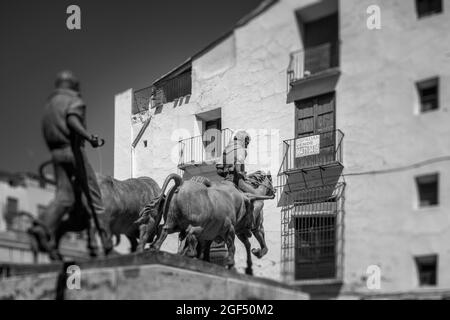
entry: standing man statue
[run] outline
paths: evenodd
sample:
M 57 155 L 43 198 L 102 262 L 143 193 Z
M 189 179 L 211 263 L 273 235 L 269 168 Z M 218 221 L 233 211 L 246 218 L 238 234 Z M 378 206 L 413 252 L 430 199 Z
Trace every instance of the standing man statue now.
M 88 232 L 89 249 L 91 256 L 95 256 L 97 252 L 94 235 L 89 232 L 96 228 L 98 232 L 103 229 L 96 215 L 102 215 L 104 210 L 100 190 L 95 173 L 89 162 L 84 149 L 85 141 L 89 142 L 93 148 L 101 147 L 105 142 L 96 136 L 89 133 L 86 128 L 86 106 L 80 95 L 79 82 L 72 72 L 68 71 L 58 73 L 55 85 L 55 90 L 49 97 L 45 108 L 42 126 L 43 135 L 52 158 L 56 182 L 56 194 L 54 199 L 48 207 L 40 221 L 30 232 L 36 236 L 45 243 L 44 247 L 49 254 L 51 259 L 56 260 L 61 259 L 57 246 L 57 241 L 55 235 L 67 213 L 71 217 L 85 213 L 89 213 Z M 106 254 L 112 249 L 112 245 L 107 242 L 103 231 L 99 233 Z M 45 230 L 43 235 L 42 225 Z

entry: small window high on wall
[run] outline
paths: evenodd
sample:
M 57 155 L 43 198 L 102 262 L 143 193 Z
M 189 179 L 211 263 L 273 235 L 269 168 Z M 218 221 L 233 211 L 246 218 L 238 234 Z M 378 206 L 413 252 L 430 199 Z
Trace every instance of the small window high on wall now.
M 418 18 L 421 18 L 435 14 L 441 13 L 442 11 L 442 0 L 416 0 L 416 7 Z
M 416 255 L 415 259 L 418 275 L 418 281 L 420 286 L 433 286 L 437 285 L 437 271 L 438 257 L 434 254 L 435 255 L 417 256 Z
M 438 174 L 427 174 L 429 175 L 424 175 L 416 177 L 417 190 L 418 194 L 418 206 L 421 208 L 426 207 L 435 206 L 439 204 L 439 189 Z
M 417 83 L 417 88 L 419 96 L 420 102 L 420 112 L 423 113 L 431 111 L 438 110 L 439 108 L 439 81 L 437 77 L 430 79 L 424 80 Z

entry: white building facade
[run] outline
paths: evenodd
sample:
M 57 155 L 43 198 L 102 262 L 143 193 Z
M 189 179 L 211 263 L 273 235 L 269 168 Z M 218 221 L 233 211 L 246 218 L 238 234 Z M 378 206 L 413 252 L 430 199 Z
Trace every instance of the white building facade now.
M 47 206 L 54 197 L 55 187 L 45 183 L 33 174 L 15 174 L 0 172 L 0 179 L 0 263 L 35 263 L 31 249 L 29 236 L 26 230 L 31 226 L 33 218 L 39 217 L 44 211 Z M 87 259 L 87 257 L 84 240 L 80 239 L 74 234 L 70 234 L 64 238 L 61 244 L 61 251 L 64 256 Z M 38 263 L 45 263 L 49 262 L 47 255 L 40 253 L 38 257 Z
M 282 0 L 262 2 L 261 6 L 237 23 L 234 29 L 143 90 L 129 90 L 115 97 L 115 178 L 150 176 L 161 185 L 168 174 L 178 172 L 187 179 L 194 174 L 216 179 L 215 166 L 224 147 L 238 129 L 246 129 L 252 137 L 246 169 L 270 171 L 278 187 L 278 199 L 264 202 L 264 225 L 269 252 L 262 260 L 254 261 L 255 275 L 273 278 L 314 290 L 318 294 L 335 290 L 340 295 L 394 294 L 398 292 L 423 292 L 450 289 L 450 273 L 446 272 L 450 264 L 450 194 L 448 157 L 450 153 L 450 116 L 448 111 L 450 71 L 450 1 L 418 0 L 334 1 Z M 245 266 L 245 248 L 236 240 L 239 270 Z M 174 251 L 177 243 L 174 235 L 163 249 Z M 370 23 L 377 11 L 381 29 L 372 28 Z

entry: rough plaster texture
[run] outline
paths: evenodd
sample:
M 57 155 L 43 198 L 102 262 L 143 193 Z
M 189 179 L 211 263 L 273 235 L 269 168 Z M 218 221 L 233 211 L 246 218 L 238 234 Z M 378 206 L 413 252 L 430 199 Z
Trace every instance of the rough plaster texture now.
M 294 109 L 293 104 L 286 105 L 286 70 L 289 60 L 289 52 L 300 48 L 300 39 L 293 9 L 290 2 L 280 2 L 244 26 L 235 30 L 234 34 L 192 62 L 193 78 L 192 94 L 189 104 L 174 108 L 172 103 L 165 104 L 162 109 L 156 114 L 134 152 L 135 175 L 149 175 L 161 184 L 169 173 L 178 171 L 178 139 L 197 135 L 201 132 L 195 115 L 210 110 L 221 108 L 223 128 L 248 130 L 252 137 L 249 153 L 249 163 L 246 169 L 250 172 L 259 169 L 270 170 L 274 177 L 274 181 L 279 168 L 283 140 L 292 138 L 294 131 Z M 266 237 L 269 248 L 269 254 L 261 260 L 254 258 L 255 275 L 279 279 L 280 275 L 279 263 L 280 259 L 280 211 L 276 207 L 276 201 L 266 201 L 264 212 Z M 237 267 L 242 271 L 245 266 L 245 249 L 237 239 Z M 165 249 L 173 252 L 176 247 L 175 236 Z M 138 132 L 143 123 L 137 122 L 133 124 L 133 132 Z M 149 145 L 146 149 L 142 143 L 145 139 Z M 297 5 L 314 1 L 300 1 Z
M 133 96 L 132 90 L 128 90 L 115 96 L 114 123 L 114 178 L 121 180 L 132 177 L 132 165 L 131 146 L 132 140 L 131 119 L 131 115 Z
M 18 200 L 18 211 L 25 211 L 37 217 L 38 213 L 38 206 L 46 206 L 54 198 L 55 187 L 47 185 L 44 189 L 40 187 L 37 181 L 26 179 L 24 185 L 13 187 L 6 181 L 0 181 L 0 212 L 2 213 L 0 216 L 0 231 L 6 231 L 6 223 L 3 216 L 7 206 L 7 201 L 8 197 L 15 198 Z
M 448 102 L 450 98 L 449 84 L 450 76 L 450 1 L 444 1 L 444 13 L 417 20 L 414 1 L 390 0 L 378 1 L 366 0 L 340 1 L 341 62 L 342 74 L 338 84 L 336 111 L 337 126 L 345 133 L 344 144 L 344 173 L 392 168 L 450 154 L 450 118 Z M 450 197 L 450 167 L 448 161 L 410 170 L 390 174 L 347 177 L 345 212 L 345 246 L 344 281 L 349 290 L 366 292 L 365 275 L 367 266 L 374 264 L 381 266 L 382 283 L 380 291 L 413 290 L 418 287 L 418 278 L 413 256 L 434 253 L 438 254 L 438 287 L 450 288 L 450 275 L 447 271 L 450 264 Z M 415 175 L 439 172 L 440 203 L 438 207 L 418 210 Z M 414 82 L 438 75 L 440 79 L 440 110 L 419 115 L 419 99 Z M 382 30 L 369 31 L 366 27 L 365 9 L 373 4 L 380 5 Z
M 349 173 L 392 168 L 450 154 L 449 114 L 448 110 L 450 71 L 450 1 L 443 1 L 444 13 L 418 20 L 414 1 L 394 0 L 339 0 L 340 41 L 340 65 L 341 75 L 336 88 L 336 127 L 344 132 L 344 173 Z M 233 36 L 193 61 L 193 90 L 190 103 L 176 108 L 167 103 L 153 120 L 142 140 L 148 140 L 148 147 L 139 144 L 135 152 L 135 164 L 137 175 L 150 175 L 160 184 L 170 172 L 177 172 L 177 140 L 181 137 L 196 135 L 200 132 L 194 114 L 218 108 L 222 109 L 222 128 L 274 129 L 280 132 L 270 150 L 264 150 L 256 141 L 265 134 L 253 131 L 250 152 L 254 160 L 247 170 L 269 169 L 276 174 L 282 155 L 282 140 L 294 137 L 294 104 L 286 104 L 286 71 L 289 60 L 289 53 L 301 47 L 301 39 L 293 11 L 318 1 L 285 0 L 280 2 L 242 27 L 236 29 Z M 438 287 L 450 288 L 450 274 L 446 271 L 450 263 L 450 252 L 448 246 L 450 235 L 450 203 L 449 164 L 444 162 L 393 174 L 346 177 L 344 228 L 344 292 L 366 292 L 366 268 L 374 263 L 381 267 L 382 277 L 381 292 L 418 290 L 417 272 L 414 263 L 413 255 L 439 253 Z M 266 234 L 270 253 L 259 262 L 254 258 L 256 275 L 280 278 L 280 208 L 275 208 L 275 202 L 267 201 L 264 209 Z M 417 193 L 414 178 L 418 174 L 440 172 L 440 206 L 428 209 L 417 209 Z M 440 110 L 419 115 L 419 102 L 414 82 L 438 75 L 440 78 Z M 368 30 L 366 26 L 366 8 L 377 3 L 381 9 L 382 30 Z M 237 241 L 238 268 L 245 267 L 244 247 Z M 134 123 L 132 132 L 137 132 L 142 124 Z M 270 153 L 277 161 L 265 161 Z M 220 56 L 234 52 L 233 58 Z

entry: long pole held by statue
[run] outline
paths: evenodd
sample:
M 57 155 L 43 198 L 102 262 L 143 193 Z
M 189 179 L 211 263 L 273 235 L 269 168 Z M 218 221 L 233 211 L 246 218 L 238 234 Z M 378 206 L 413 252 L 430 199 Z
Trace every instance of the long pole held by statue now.
M 78 173 L 78 178 L 82 186 L 82 190 L 86 197 L 87 202 L 90 210 L 92 214 L 92 218 L 94 221 L 95 226 L 100 237 L 104 253 L 107 254 L 108 249 L 106 248 L 105 241 L 106 232 L 100 225 L 99 219 L 92 200 L 87 179 L 87 175 L 85 166 L 83 156 L 81 152 L 78 148 L 74 148 L 74 153 L 76 165 Z M 97 147 L 101 147 L 105 144 L 105 140 L 101 139 Z

